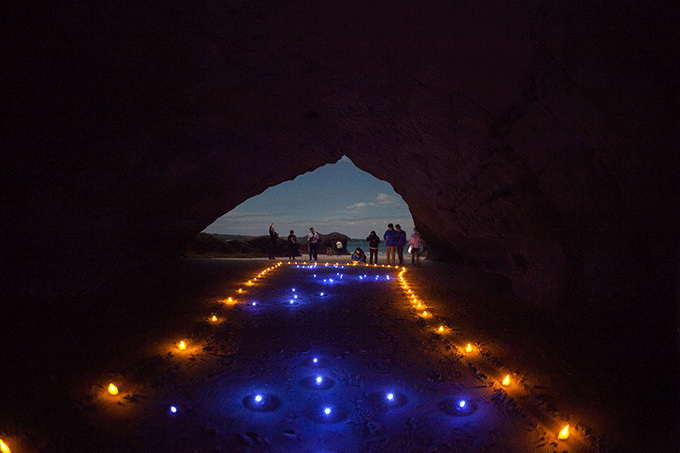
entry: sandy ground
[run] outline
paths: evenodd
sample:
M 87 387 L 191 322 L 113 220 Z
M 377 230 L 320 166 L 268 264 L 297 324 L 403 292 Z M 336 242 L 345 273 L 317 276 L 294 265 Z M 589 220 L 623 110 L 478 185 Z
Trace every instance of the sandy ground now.
M 399 284 L 398 269 L 280 265 L 249 286 L 244 283 L 275 262 L 263 259 L 223 260 L 182 259 L 134 270 L 109 283 L 106 290 L 83 301 L 66 301 L 53 308 L 37 305 L 26 313 L 19 313 L 2 335 L 13 343 L 4 347 L 0 409 L 0 436 L 16 451 L 182 451 L 676 451 L 674 419 L 651 413 L 644 400 L 654 396 L 638 375 L 649 367 L 626 357 L 642 350 L 632 332 L 620 333 L 625 321 L 550 317 L 518 303 L 499 279 L 461 267 L 424 262 L 404 273 L 411 295 Z M 573 430 L 568 440 L 556 440 L 557 431 L 568 422 Z M 109 382 L 115 382 L 121 392 L 115 397 L 105 392 Z M 506 388 L 499 383 L 509 373 L 512 383 Z M 411 300 L 414 293 L 423 306 L 417 310 Z M 181 351 L 175 345 L 185 339 L 188 349 Z

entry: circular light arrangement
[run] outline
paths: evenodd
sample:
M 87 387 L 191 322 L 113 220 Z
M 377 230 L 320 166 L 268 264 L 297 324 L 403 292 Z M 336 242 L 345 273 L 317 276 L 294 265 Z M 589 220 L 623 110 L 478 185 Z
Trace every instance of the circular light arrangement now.
M 440 402 L 439 407 L 440 411 L 452 416 L 466 416 L 470 415 L 476 411 L 477 407 L 475 403 L 467 400 L 463 398 L 457 399 L 450 399 L 450 398 Z
M 242 401 L 243 406 L 251 410 L 259 412 L 270 412 L 276 410 L 280 406 L 281 402 L 279 398 L 276 395 L 268 393 L 256 393 L 258 394 L 246 396 Z

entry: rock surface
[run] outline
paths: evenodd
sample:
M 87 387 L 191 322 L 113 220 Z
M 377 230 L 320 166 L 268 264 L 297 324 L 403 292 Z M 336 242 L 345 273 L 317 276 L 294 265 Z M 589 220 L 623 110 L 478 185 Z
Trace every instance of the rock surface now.
M 358 167 L 391 184 L 407 203 L 434 259 L 468 262 L 510 278 L 514 292 L 532 303 L 545 306 L 591 304 L 607 310 L 627 300 L 672 300 L 677 287 L 678 125 L 676 88 L 677 6 L 621 2 L 615 6 L 531 1 L 519 3 L 436 2 L 425 8 L 415 3 L 348 5 L 234 2 L 199 7 L 192 4 L 59 5 L 3 5 L 3 114 L 6 146 L 13 151 L 4 160 L 3 237 L 11 284 L 34 296 L 79 293 L 97 286 L 117 270 L 138 261 L 178 253 L 204 227 L 245 200 L 277 184 L 347 155 Z

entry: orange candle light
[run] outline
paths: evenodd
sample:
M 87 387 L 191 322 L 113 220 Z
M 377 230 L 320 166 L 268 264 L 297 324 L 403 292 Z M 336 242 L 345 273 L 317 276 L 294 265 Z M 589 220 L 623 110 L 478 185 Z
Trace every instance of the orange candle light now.
M 178 349 L 183 350 L 184 350 L 188 347 L 187 346 L 184 340 L 181 340 L 177 345 Z
M 442 333 L 444 330 L 444 326 L 439 326 L 438 331 L 438 332 Z
M 211 321 L 213 322 L 217 322 L 218 318 L 217 319 L 216 315 L 214 315 L 211 317 Z
M 558 436 L 558 439 L 564 440 L 568 438 L 569 436 L 569 424 L 567 424 L 560 432 Z
M 510 375 L 506 375 L 504 379 L 502 381 L 502 385 L 505 386 L 509 386 L 510 382 Z
M 116 394 L 117 396 L 119 392 L 117 386 L 112 383 L 110 383 L 108 387 L 108 393 L 115 396 Z
M 7 444 L 1 439 L 0 440 L 0 452 L 5 453 L 11 453 L 11 450 Z
M 470 343 L 468 343 L 465 349 L 466 352 L 470 352 L 472 351 L 472 347 Z

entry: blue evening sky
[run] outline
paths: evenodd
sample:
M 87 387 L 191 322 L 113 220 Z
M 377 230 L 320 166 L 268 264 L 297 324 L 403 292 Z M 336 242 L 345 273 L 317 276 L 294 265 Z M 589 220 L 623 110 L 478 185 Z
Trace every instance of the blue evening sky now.
M 389 184 L 356 167 L 346 155 L 334 164 L 329 164 L 268 189 L 262 193 L 247 200 L 216 220 L 203 231 L 207 233 L 248 235 L 256 236 L 266 235 L 271 222 L 281 238 L 286 237 L 291 229 L 299 236 L 308 234 L 310 227 L 323 234 L 339 232 L 357 239 L 363 239 L 374 229 L 381 237 L 388 223 L 400 224 L 409 235 L 413 228 L 413 221 L 407 205 Z

